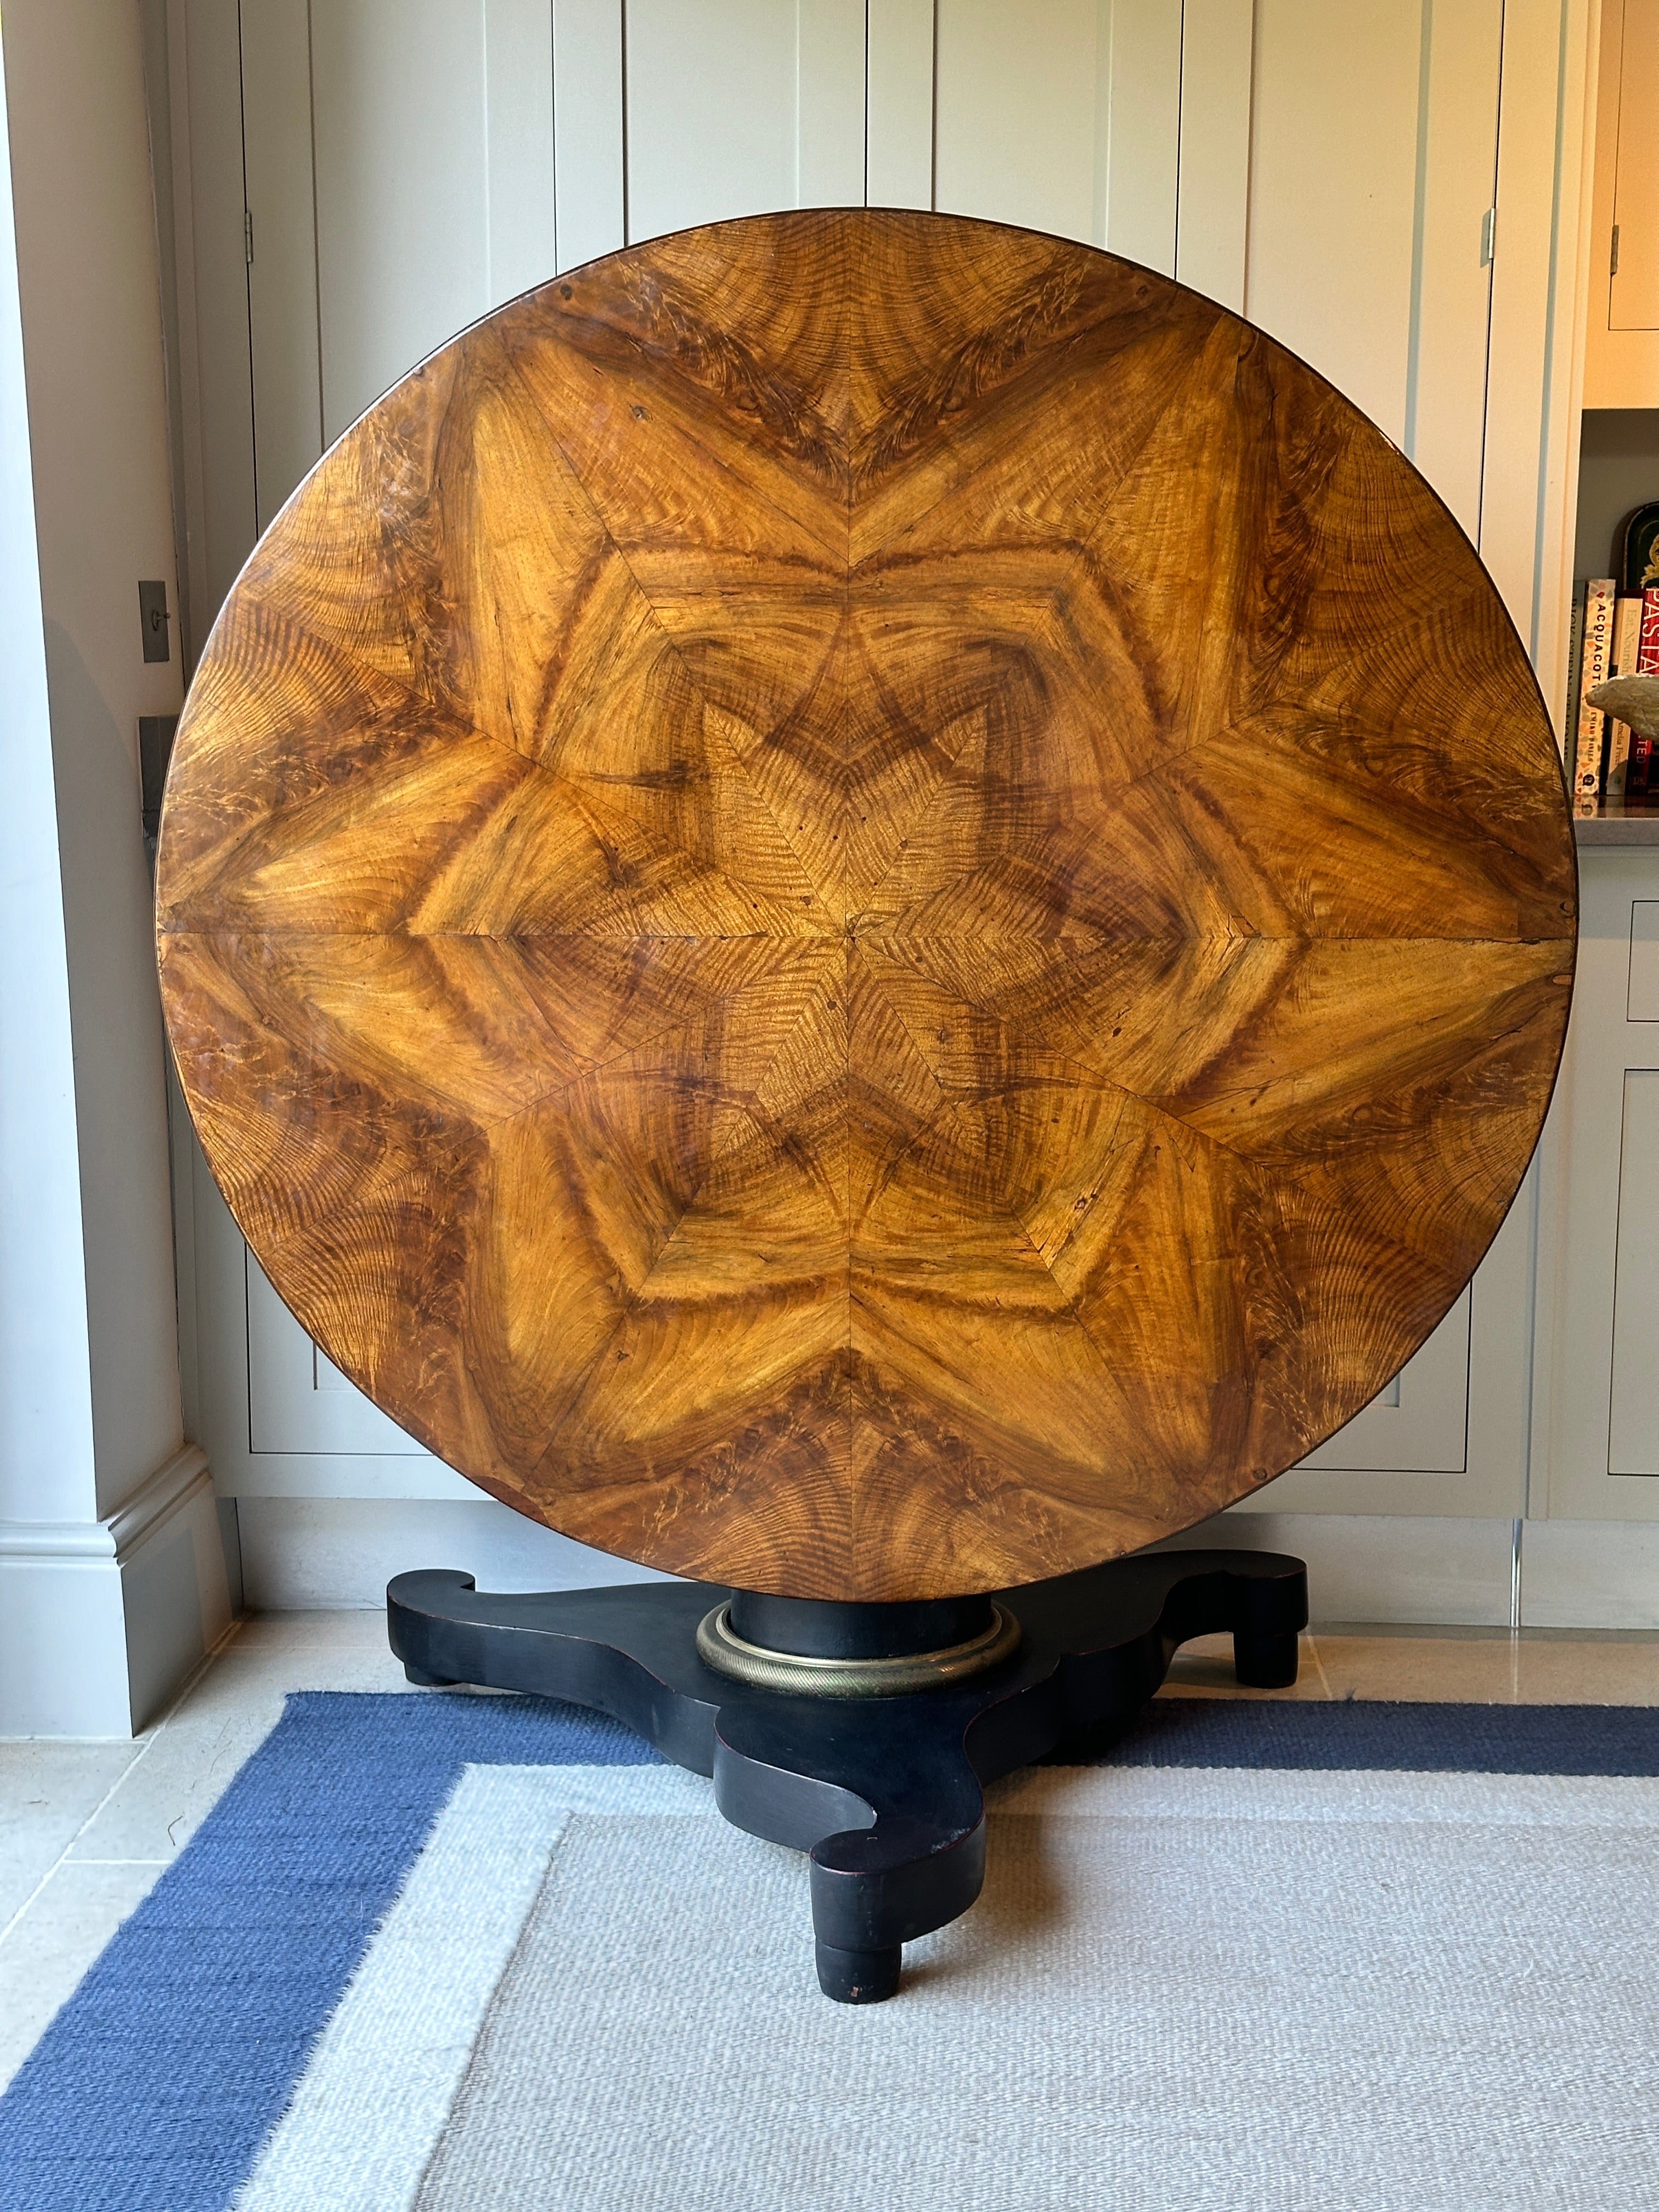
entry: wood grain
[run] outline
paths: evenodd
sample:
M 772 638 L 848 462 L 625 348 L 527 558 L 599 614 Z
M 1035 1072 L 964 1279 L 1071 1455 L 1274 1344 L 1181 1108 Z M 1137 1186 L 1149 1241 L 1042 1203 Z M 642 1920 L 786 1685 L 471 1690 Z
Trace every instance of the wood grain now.
M 261 1265 L 328 1356 L 417 1438 L 507 1503 L 576 1537 L 659 1568 L 799 1596 L 916 1599 L 1053 1576 L 1193 1524 L 1284 1469 L 1367 1402 L 1438 1322 L 1487 1248 L 1532 1153 L 1560 1055 L 1574 963 L 1577 877 L 1557 750 L 1521 645 L 1462 532 L 1408 464 L 1328 386 L 1258 331 L 1149 271 L 1056 240 L 945 217 L 839 211 L 763 217 L 685 233 L 592 264 L 489 317 L 398 386 L 327 455 L 264 538 L 221 616 L 181 724 L 165 811 L 157 894 L 164 1001 L 180 1076 L 210 1164 Z

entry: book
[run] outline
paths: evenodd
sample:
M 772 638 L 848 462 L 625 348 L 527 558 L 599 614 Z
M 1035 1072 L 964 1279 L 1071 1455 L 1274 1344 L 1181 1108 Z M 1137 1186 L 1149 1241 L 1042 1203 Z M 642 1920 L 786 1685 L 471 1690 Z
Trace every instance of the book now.
M 1616 603 L 1609 676 L 1626 676 L 1637 672 L 1643 599 L 1638 595 L 1620 595 Z M 1632 733 L 1628 725 L 1609 715 L 1604 751 L 1603 793 L 1609 797 L 1624 796 Z
M 1645 588 L 1642 595 L 1638 639 L 1635 673 L 1659 673 L 1659 584 Z
M 1569 665 L 1565 710 L 1561 726 L 1576 745 L 1577 705 L 1581 696 L 1583 628 L 1588 583 L 1583 578 L 1575 580 L 1572 592 L 1569 642 Z
M 1648 794 L 1652 744 L 1650 739 L 1633 733 L 1631 740 L 1623 795 L 1626 800 L 1644 799 Z
M 1580 681 L 1577 695 L 1577 735 L 1573 780 L 1574 798 L 1582 802 L 1594 802 L 1601 794 L 1606 715 L 1587 703 L 1586 695 L 1607 678 L 1616 599 L 1613 579 L 1589 579 L 1586 589 Z
M 1638 636 L 1634 673 L 1659 675 L 1659 586 L 1648 586 L 1642 593 Z M 1659 779 L 1653 771 L 1653 740 L 1632 734 L 1624 787 L 1626 799 L 1644 798 L 1659 790 Z

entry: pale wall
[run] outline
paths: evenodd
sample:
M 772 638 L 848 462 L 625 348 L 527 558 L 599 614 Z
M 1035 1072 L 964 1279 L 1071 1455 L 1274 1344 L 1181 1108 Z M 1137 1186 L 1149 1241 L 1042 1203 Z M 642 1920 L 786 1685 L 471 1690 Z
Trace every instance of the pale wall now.
M 17 253 L 70 982 L 98 1512 L 109 1513 L 180 1443 L 162 1040 L 150 937 L 149 886 L 139 808 L 137 717 L 177 711 L 181 696 L 178 651 L 166 665 L 143 662 L 137 580 L 163 577 L 176 605 L 157 269 L 137 11 L 131 0 L 6 0 L 3 33 Z
M 164 578 L 175 601 L 156 248 L 137 12 L 132 0 L 8 0 L 3 19 L 5 179 L 0 198 L 0 572 L 9 623 L 0 690 L 9 820 L 0 890 L 0 1734 L 124 1735 L 143 1724 L 226 1625 L 229 1598 L 205 1459 L 181 1437 L 163 1057 L 140 807 L 136 720 L 179 705 L 179 663 L 144 664 L 137 589 L 139 578 Z
M 8 167 L 0 162 L 0 593 L 11 632 L 0 663 L 0 745 L 9 815 L 0 880 L 0 938 L 7 961 L 0 1000 L 0 1518 L 68 1518 L 93 1504 L 93 1446 L 66 954 L 25 384 Z

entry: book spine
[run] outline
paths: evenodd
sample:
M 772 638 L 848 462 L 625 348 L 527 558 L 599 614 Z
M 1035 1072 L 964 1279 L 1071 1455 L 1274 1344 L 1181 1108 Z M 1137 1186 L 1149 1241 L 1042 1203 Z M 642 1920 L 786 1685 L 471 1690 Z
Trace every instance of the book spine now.
M 1617 600 L 1610 675 L 1625 676 L 1637 672 L 1643 599 L 1638 595 L 1621 597 Z M 1603 790 L 1609 798 L 1625 795 L 1632 733 L 1628 724 L 1609 716 L 1606 748 L 1606 769 L 1603 780 Z
M 1601 794 L 1605 715 L 1587 704 L 1586 695 L 1607 678 L 1611 654 L 1615 598 L 1613 579 L 1595 579 L 1587 586 L 1577 729 L 1574 794 L 1577 802 L 1592 805 Z
M 1643 592 L 1640 604 L 1639 634 L 1634 673 L 1659 673 L 1659 586 L 1650 586 Z
M 1650 586 L 1643 591 L 1634 672 L 1644 674 L 1659 673 L 1659 587 Z M 1625 793 L 1626 799 L 1645 798 L 1659 787 L 1659 778 L 1653 774 L 1653 740 L 1633 734 L 1626 770 Z
M 1561 727 L 1568 735 L 1568 740 L 1576 745 L 1577 716 L 1582 691 L 1582 668 L 1585 611 L 1588 584 L 1581 578 L 1575 582 L 1572 594 L 1569 646 L 1569 666 L 1565 709 Z

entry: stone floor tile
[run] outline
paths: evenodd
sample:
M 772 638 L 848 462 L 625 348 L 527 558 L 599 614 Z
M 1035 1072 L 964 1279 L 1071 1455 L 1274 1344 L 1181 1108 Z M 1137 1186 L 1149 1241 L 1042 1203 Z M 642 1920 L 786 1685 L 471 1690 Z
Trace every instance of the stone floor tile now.
M 1526 1702 L 1659 1705 L 1659 1639 L 1617 1637 L 1582 1640 L 1523 1636 L 1518 1644 L 1517 1668 L 1520 1698 Z
M 1160 1694 L 1172 1696 L 1228 1697 L 1251 1699 L 1281 1698 L 1323 1700 L 1331 1694 L 1322 1673 L 1314 1639 L 1305 1633 L 1300 1640 L 1300 1661 L 1297 1684 L 1280 1690 L 1263 1690 L 1238 1685 L 1234 1675 L 1231 1634 L 1223 1633 L 1193 1639 L 1178 1649 Z
M 8 1924 L 143 1747 L 137 1743 L 33 1739 L 0 1742 L 0 1930 Z
M 385 1652 L 387 1649 L 386 1609 L 380 1606 L 371 1608 L 331 1611 L 278 1612 L 245 1614 L 239 1621 L 234 1649 L 244 1653 L 256 1650 Z
M 0 1942 L 0 2089 L 8 2083 L 50 2021 L 123 1921 L 143 1899 L 162 1870 L 161 1865 L 130 1863 L 103 1865 L 62 1863 L 51 1875 Z
M 1314 1637 L 1332 1697 L 1434 1702 L 1509 1703 L 1516 1700 L 1516 1648 L 1506 1631 L 1486 1636 L 1449 1638 L 1431 1634 L 1404 1636 L 1357 1632 L 1338 1633 L 1322 1629 Z

